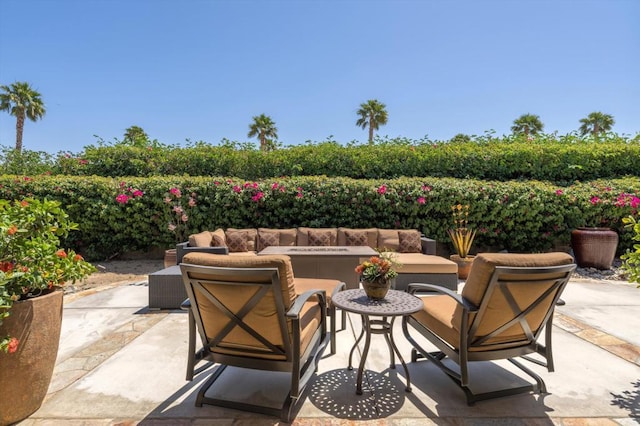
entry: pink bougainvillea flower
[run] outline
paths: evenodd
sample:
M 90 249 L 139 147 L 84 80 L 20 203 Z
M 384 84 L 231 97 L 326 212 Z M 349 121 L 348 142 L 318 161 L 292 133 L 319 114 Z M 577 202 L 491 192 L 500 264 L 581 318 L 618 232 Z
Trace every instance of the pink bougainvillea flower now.
M 182 194 L 181 193 L 180 189 L 176 187 L 172 187 L 169 192 L 177 198 L 180 198 Z
M 126 194 L 120 194 L 116 197 L 116 201 L 121 204 L 125 204 L 128 202 L 129 198 Z
M 119 185 L 121 187 L 119 188 L 124 188 L 126 186 L 126 182 L 122 181 L 121 181 Z
M 242 191 L 241 187 L 240 187 L 236 185 L 233 186 L 233 191 L 237 193 L 240 193 Z
M 639 205 L 640 207 L 640 198 L 636 196 L 633 196 L 630 201 L 629 203 L 632 208 L 637 208 Z
M 599 203 L 601 201 L 599 197 L 595 196 L 593 196 L 590 200 L 591 204 L 595 205 Z
M 273 183 L 271 187 L 272 190 L 277 190 L 279 186 L 277 182 L 275 183 Z
M 419 205 L 420 204 L 425 204 L 426 202 L 426 201 L 425 197 L 418 197 L 417 201 Z
M 264 197 L 264 193 L 261 191 L 252 196 L 252 201 L 256 202 L 263 198 Z
M 166 204 L 170 204 L 172 201 L 170 197 L 166 197 L 165 196 L 164 201 Z
M 15 353 L 17 350 L 19 345 L 19 341 L 17 338 L 13 337 L 9 340 L 9 342 L 7 347 L 8 353 Z
M 168 230 L 173 231 L 176 229 L 176 225 L 172 224 L 174 223 L 169 223 L 168 226 Z
M 194 207 L 196 204 L 196 202 L 194 198 L 192 197 L 190 197 L 188 203 L 188 204 L 190 207 Z
M 174 212 L 179 215 L 183 213 L 183 208 L 180 206 L 174 206 L 173 209 Z
M 432 190 L 432 187 L 430 186 L 424 185 L 420 188 L 424 191 L 427 191 L 428 192 Z
M 559 196 L 563 195 L 563 190 L 561 189 L 557 189 L 555 192 L 555 194 Z
M 188 215 L 186 214 L 182 214 L 181 218 L 180 218 L 182 222 L 187 222 L 188 220 Z
M 378 193 L 380 194 L 384 194 L 387 192 L 387 188 L 386 185 L 381 185 L 377 190 Z
M 141 197 L 143 196 L 143 192 L 141 190 L 135 189 L 137 190 L 134 190 L 132 194 L 134 198 L 135 197 Z
M 80 165 L 84 165 L 88 164 L 88 161 L 84 159 L 79 159 L 78 162 Z

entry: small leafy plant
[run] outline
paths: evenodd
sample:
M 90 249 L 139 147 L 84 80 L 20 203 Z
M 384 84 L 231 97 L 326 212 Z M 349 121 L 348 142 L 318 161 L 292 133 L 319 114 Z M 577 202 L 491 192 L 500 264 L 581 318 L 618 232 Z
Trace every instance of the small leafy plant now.
M 465 258 L 469 255 L 476 233 L 476 231 L 468 227 L 469 205 L 464 205 L 459 204 L 452 206 L 452 213 L 455 228 L 447 230 L 456 252 L 460 258 Z
M 629 281 L 638 283 L 638 287 L 640 287 L 640 243 L 633 245 L 633 251 L 629 250 L 620 257 L 623 261 L 623 269 L 629 273 Z M 631 229 L 634 233 L 632 240 L 640 242 L 640 224 L 633 216 L 629 216 L 622 219 L 623 223 L 625 224 L 625 228 Z
M 77 224 L 71 222 L 57 201 L 26 199 L 19 201 L 0 200 L 0 326 L 3 319 L 10 315 L 13 303 L 19 301 L 44 295 L 67 283 L 83 279 L 95 270 L 94 266 L 84 260 L 80 254 L 60 247 L 60 238 L 65 237 L 73 230 L 77 230 Z M 13 336 L 0 336 L 0 351 L 12 353 L 18 349 L 19 341 Z
M 382 252 L 377 256 L 373 256 L 356 267 L 355 271 L 360 275 L 362 280 L 371 282 L 375 281 L 392 279 L 398 275 L 397 271 L 393 268 L 400 265 L 394 258 L 392 252 Z

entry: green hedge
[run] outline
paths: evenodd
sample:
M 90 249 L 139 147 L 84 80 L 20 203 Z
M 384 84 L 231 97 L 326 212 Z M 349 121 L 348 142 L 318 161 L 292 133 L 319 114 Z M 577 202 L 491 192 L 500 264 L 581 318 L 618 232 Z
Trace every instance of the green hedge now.
M 473 252 L 503 250 L 532 252 L 549 250 L 569 243 L 570 231 L 579 226 L 611 226 L 621 234 L 620 253 L 631 246 L 630 233 L 622 230 L 621 218 L 636 213 L 640 177 L 579 183 L 563 187 L 543 182 L 506 182 L 443 178 L 412 178 L 357 180 L 347 178 L 297 177 L 249 181 L 229 178 L 189 177 L 178 176 L 122 179 L 97 177 L 50 176 L 27 177 L 0 175 L 0 197 L 7 199 L 17 199 L 28 196 L 58 200 L 81 229 L 66 243 L 92 260 L 109 258 L 126 252 L 174 245 L 175 236 L 167 227 L 170 219 L 177 217 L 170 210 L 176 199 L 168 190 L 177 186 L 182 192 L 182 204 L 188 216 L 189 233 L 220 227 L 267 227 L 324 226 L 414 228 L 439 241 L 443 250 L 450 248 L 445 230 L 452 226 L 451 206 L 458 203 L 470 205 L 470 225 L 478 230 Z M 128 199 L 126 203 L 119 203 L 116 198 L 124 194 Z M 190 208 L 186 203 L 192 195 L 196 206 Z M 635 195 L 621 198 L 624 193 Z M 166 196 L 172 204 L 165 203 Z
M 202 176 L 233 176 L 244 179 L 266 179 L 284 176 L 311 176 L 348 177 L 356 179 L 388 179 L 400 177 L 449 177 L 506 181 L 513 180 L 542 180 L 564 185 L 579 181 L 640 175 L 640 137 L 630 138 L 613 135 L 600 139 L 580 138 L 574 135 L 541 135 L 529 140 L 523 137 L 477 137 L 467 142 L 445 142 L 403 139 L 379 140 L 376 145 L 339 144 L 334 141 L 287 147 L 264 153 L 247 145 L 227 141 L 220 146 L 198 143 L 183 147 L 167 146 L 157 143 L 144 147 L 124 144 L 88 146 L 79 154 L 60 154 L 54 161 L 49 157 L 25 153 L 18 159 L 13 152 L 5 150 L 0 162 L 0 172 L 29 174 L 42 173 L 45 167 L 53 174 L 114 177 L 123 176 L 158 176 L 179 175 Z

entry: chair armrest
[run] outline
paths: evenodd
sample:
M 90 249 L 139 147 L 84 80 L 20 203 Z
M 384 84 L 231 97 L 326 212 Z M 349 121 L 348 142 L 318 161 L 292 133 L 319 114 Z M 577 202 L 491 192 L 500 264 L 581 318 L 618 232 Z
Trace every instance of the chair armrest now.
M 422 252 L 423 254 L 436 255 L 436 240 L 432 239 L 422 236 L 421 239 L 421 246 Z
M 286 314 L 287 317 L 294 318 L 298 317 L 303 306 L 313 295 L 318 296 L 319 302 L 324 312 L 326 308 L 326 292 L 323 290 L 310 290 L 303 293 L 297 297 L 294 303 Z
M 437 285 L 429 284 L 413 283 L 409 283 L 407 290 L 410 294 L 414 294 L 418 291 L 426 291 L 439 293 L 448 296 L 452 298 L 459 304 L 468 312 L 474 312 L 478 310 L 478 307 L 472 304 L 467 300 L 460 295 L 461 294 L 456 293 L 451 290 Z
M 229 254 L 228 247 L 215 246 L 207 247 L 190 247 L 187 242 L 176 244 L 176 250 L 177 264 L 182 263 L 183 256 L 191 252 L 199 252 L 217 254 Z
M 190 299 L 186 299 L 181 303 L 180 308 L 181 310 L 188 311 L 191 309 L 191 304 Z

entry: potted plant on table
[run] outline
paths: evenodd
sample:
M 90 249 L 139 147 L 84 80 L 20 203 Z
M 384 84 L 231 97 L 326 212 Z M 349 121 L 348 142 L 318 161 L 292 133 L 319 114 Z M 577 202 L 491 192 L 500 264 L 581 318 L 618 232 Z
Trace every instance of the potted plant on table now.
M 456 253 L 450 256 L 450 259 L 458 265 L 458 276 L 461 280 L 467 278 L 473 261 L 475 257 L 470 255 L 470 251 L 477 231 L 468 227 L 469 205 L 465 205 L 457 204 L 452 207 L 452 214 L 455 228 L 446 230 L 450 237 Z
M 39 408 L 46 394 L 52 375 L 58 348 L 62 317 L 63 287 L 66 283 L 82 279 L 95 271 L 94 267 L 73 251 L 62 248 L 60 238 L 66 237 L 70 231 L 77 229 L 77 224 L 69 221 L 67 215 L 56 201 L 27 199 L 13 202 L 0 199 L 0 388 L 4 390 L 0 399 L 0 424 L 12 424 L 27 417 Z
M 367 296 L 373 299 L 383 299 L 392 285 L 393 279 L 398 275 L 395 269 L 399 264 L 393 256 L 392 252 L 382 252 L 377 256 L 373 256 L 356 267 L 355 270 L 360 276 L 360 280 Z

